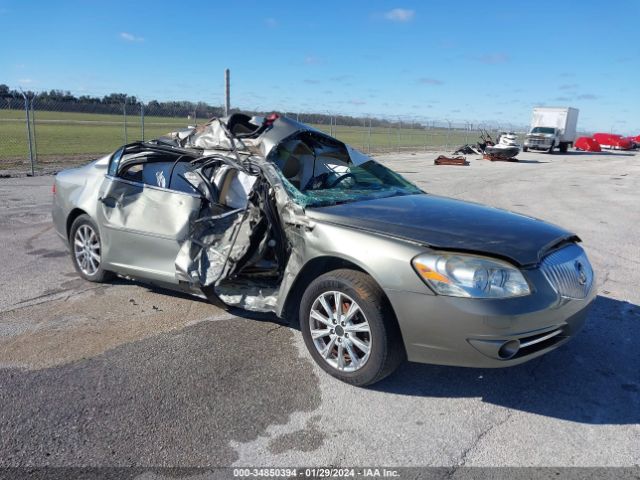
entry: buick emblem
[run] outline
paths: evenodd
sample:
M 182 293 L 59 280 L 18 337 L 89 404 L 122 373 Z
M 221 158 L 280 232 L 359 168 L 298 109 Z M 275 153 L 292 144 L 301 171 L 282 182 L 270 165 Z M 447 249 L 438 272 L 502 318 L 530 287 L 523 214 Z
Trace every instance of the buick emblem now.
M 583 264 L 579 261 L 575 261 L 575 264 L 574 264 L 576 271 L 578 275 L 578 283 L 581 285 L 585 285 L 587 281 L 587 276 L 584 270 L 584 268 Z

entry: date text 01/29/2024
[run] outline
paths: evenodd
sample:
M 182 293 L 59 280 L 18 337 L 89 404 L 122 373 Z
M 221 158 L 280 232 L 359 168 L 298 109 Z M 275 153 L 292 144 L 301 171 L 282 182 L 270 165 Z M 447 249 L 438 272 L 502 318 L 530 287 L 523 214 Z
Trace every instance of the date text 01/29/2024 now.
M 233 477 L 282 477 L 293 478 L 297 477 L 302 478 L 346 478 L 350 477 L 377 478 L 391 478 L 398 477 L 399 473 L 397 470 L 384 468 L 364 468 L 360 469 L 348 468 L 320 468 L 307 468 L 303 469 L 291 468 L 237 468 L 233 470 Z

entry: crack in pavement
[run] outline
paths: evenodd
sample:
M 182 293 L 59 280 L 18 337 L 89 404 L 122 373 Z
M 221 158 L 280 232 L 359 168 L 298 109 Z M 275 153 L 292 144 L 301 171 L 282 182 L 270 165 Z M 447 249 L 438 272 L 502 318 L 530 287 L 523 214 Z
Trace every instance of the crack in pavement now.
M 37 296 L 26 300 L 21 301 L 11 305 L 6 309 L 0 310 L 0 314 L 10 313 L 19 310 L 59 300 L 66 301 L 73 297 L 90 291 L 102 289 L 107 289 L 111 287 L 111 285 L 97 285 L 99 286 L 89 287 L 85 289 L 75 291 L 71 289 L 56 291 Z M 32 302 L 37 299 L 45 299 L 40 302 Z M 68 294 L 67 292 L 72 292 Z

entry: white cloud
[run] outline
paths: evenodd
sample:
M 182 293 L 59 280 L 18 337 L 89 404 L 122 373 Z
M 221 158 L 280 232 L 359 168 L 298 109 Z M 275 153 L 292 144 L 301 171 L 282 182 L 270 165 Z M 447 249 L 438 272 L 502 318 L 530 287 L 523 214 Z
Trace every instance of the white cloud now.
M 400 8 L 396 8 L 391 10 L 384 13 L 384 19 L 395 22 L 408 22 L 414 19 L 415 14 L 414 10 Z
M 143 42 L 145 38 L 137 36 L 131 33 L 125 32 L 121 32 L 119 35 L 120 39 L 121 39 L 128 42 Z
M 578 99 L 585 100 L 594 100 L 599 98 L 599 96 L 594 94 L 586 93 L 588 94 L 581 94 L 577 96 Z
M 32 84 L 34 81 L 30 78 L 22 78 L 24 79 L 20 79 L 17 81 L 21 84 Z
M 304 59 L 304 63 L 308 65 L 316 65 L 322 63 L 322 61 L 319 57 L 312 55 L 307 55 Z
M 496 64 L 500 64 L 509 62 L 510 58 L 508 54 L 500 52 L 495 53 L 490 53 L 482 55 L 477 59 L 483 63 L 492 65 Z
M 442 81 L 434 78 L 427 77 L 423 77 L 418 79 L 418 82 L 422 84 L 433 85 L 442 85 L 443 83 Z

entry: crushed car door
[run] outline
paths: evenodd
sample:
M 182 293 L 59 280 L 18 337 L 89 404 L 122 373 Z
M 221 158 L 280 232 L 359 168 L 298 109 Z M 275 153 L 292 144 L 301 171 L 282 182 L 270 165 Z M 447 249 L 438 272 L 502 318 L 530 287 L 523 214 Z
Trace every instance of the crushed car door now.
M 250 236 L 259 213 L 250 201 L 256 177 L 244 171 L 238 166 L 233 166 L 218 158 L 213 159 L 184 176 L 204 195 L 206 201 L 198 217 L 191 222 L 189 233 L 175 261 L 178 278 L 203 287 L 215 286 L 219 281 L 229 276 L 234 269 L 234 265 L 248 248 L 247 240 Z
M 188 236 L 191 224 L 199 215 L 203 198 L 194 190 L 180 191 L 167 188 L 169 179 L 156 164 L 150 163 L 155 169 L 155 174 L 146 176 L 151 178 L 148 183 L 139 180 L 147 180 L 143 177 L 132 180 L 114 175 L 107 175 L 100 189 L 98 211 L 99 221 L 103 227 L 102 234 L 103 250 L 107 268 L 111 267 L 116 271 L 134 276 L 139 275 L 147 278 L 170 283 L 178 283 L 175 266 L 175 261 L 182 244 Z M 151 185 L 154 175 L 159 185 Z
M 247 309 L 270 311 L 274 310 L 288 249 L 276 210 L 272 188 L 260 169 L 238 164 L 231 159 L 219 157 L 190 173 L 200 179 L 192 182 L 201 192 L 211 192 L 211 201 L 207 200 L 199 218 L 193 222 L 189 237 L 183 245 L 176 261 L 178 278 L 198 285 L 209 300 L 217 304 L 235 305 Z

